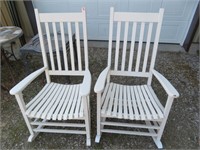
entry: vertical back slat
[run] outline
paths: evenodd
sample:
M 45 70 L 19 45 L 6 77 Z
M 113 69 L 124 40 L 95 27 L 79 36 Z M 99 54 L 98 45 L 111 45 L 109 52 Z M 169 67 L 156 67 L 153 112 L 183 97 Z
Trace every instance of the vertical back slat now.
M 147 62 L 148 60 L 149 50 L 151 39 L 152 30 L 153 26 L 153 25 L 152 21 L 150 24 L 149 22 L 149 26 L 148 31 L 146 44 L 145 53 L 144 59 L 142 72 L 145 72 L 146 70 Z
M 131 44 L 130 52 L 129 61 L 128 71 L 132 71 L 132 67 L 134 54 L 135 42 L 136 32 L 137 24 L 138 23 L 134 22 L 132 28 Z
M 135 71 L 138 72 L 139 70 L 140 61 L 141 57 L 142 47 L 143 41 L 144 31 L 145 23 L 143 22 L 142 21 L 141 26 L 140 32 L 139 43 L 138 50 L 136 64 Z
M 109 30 L 109 38 L 108 53 L 108 66 L 111 66 L 111 62 L 112 48 L 112 42 L 113 28 L 113 23 L 114 13 L 114 9 L 115 8 L 111 7 L 110 11 L 110 15 Z
M 68 65 L 67 52 L 66 45 L 65 40 L 66 42 L 65 38 L 65 35 L 63 22 L 60 22 L 61 36 L 62 44 L 63 52 L 64 62 L 65 70 L 68 70 Z
M 80 43 L 79 27 L 79 25 L 77 21 L 75 24 L 75 28 L 76 40 L 76 44 L 77 50 L 78 58 L 77 62 L 78 60 L 78 70 L 81 71 L 82 71 L 82 67 L 81 56 Z
M 54 72 L 55 68 L 54 60 L 52 47 L 50 34 L 48 22 L 45 22 L 45 26 L 47 38 L 49 51 L 50 59 L 51 67 Z
M 55 45 L 56 53 L 58 66 L 58 70 L 62 70 L 61 65 L 60 53 L 58 44 L 58 40 L 56 26 L 55 22 L 52 23 L 53 27 L 53 31 L 54 35 Z
M 74 51 L 72 37 L 72 33 L 71 22 L 68 22 L 68 36 L 70 48 L 70 57 L 71 61 L 72 71 L 76 70 L 75 69 L 74 58 Z
M 117 30 L 116 43 L 115 57 L 115 61 L 114 65 L 115 63 L 114 70 L 116 70 L 118 69 L 118 64 L 119 52 L 120 38 L 121 26 L 121 22 L 118 22 L 117 25 Z
M 123 48 L 122 60 L 121 71 L 124 71 L 126 59 L 127 43 L 128 34 L 129 22 L 125 22 L 125 31 L 124 35 Z

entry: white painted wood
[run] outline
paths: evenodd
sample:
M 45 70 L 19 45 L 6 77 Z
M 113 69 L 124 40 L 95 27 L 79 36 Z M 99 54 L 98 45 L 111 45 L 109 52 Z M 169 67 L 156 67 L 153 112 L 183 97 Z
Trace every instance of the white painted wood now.
M 130 52 L 129 61 L 128 71 L 132 71 L 133 60 L 134 54 L 135 43 L 136 33 L 137 24 L 138 23 L 134 22 L 132 28 L 131 44 Z
M 106 67 L 99 76 L 98 79 L 95 84 L 94 91 L 97 93 L 101 93 L 103 91 L 107 76 L 110 70 L 110 67 Z
M 129 22 L 125 22 L 125 29 L 124 34 L 123 49 L 122 58 L 121 71 L 124 71 L 125 67 L 126 57 L 127 45 L 128 31 L 129 26 Z
M 159 18 L 159 17 L 158 13 L 141 13 L 133 12 L 135 13 L 129 12 L 115 12 L 114 17 L 114 21 L 122 21 L 127 22 L 125 21 L 140 22 L 158 22 Z M 124 17 L 125 16 L 127 17 Z
M 84 46 L 84 50 L 85 56 L 84 54 L 85 58 L 85 68 L 88 69 L 89 67 L 88 54 L 88 50 L 87 35 L 86 20 L 86 13 L 85 8 L 82 8 L 82 12 L 84 15 L 83 19 L 84 17 L 83 25 L 83 36 Z
M 152 116 L 153 119 L 158 119 L 158 116 L 155 111 L 153 105 L 152 105 L 148 96 L 144 88 L 144 86 L 141 86 L 142 94 L 144 95 L 146 103 L 147 103 L 149 109 L 150 109 Z
M 61 112 L 61 107 L 64 106 L 64 103 L 65 105 L 68 100 L 66 97 L 69 91 L 69 88 L 72 86 L 66 85 L 64 91 L 65 89 L 64 94 L 65 95 L 63 95 L 61 100 L 59 101 L 59 105 L 57 106 L 55 111 L 53 113 L 52 120 L 54 120 L 58 119 L 58 114 L 60 110 Z M 49 114 L 47 118 L 48 120 L 52 112 L 50 113 Z
M 80 13 L 42 13 L 40 14 L 39 15 L 40 21 L 43 22 L 67 22 L 65 21 L 72 22 L 77 22 L 81 21 L 80 22 L 84 21 L 84 14 Z
M 60 93 L 55 93 L 59 96 L 58 97 L 57 99 L 55 95 L 55 98 L 54 96 L 55 102 L 54 104 L 52 99 L 52 103 L 51 101 L 52 104 L 47 107 L 49 108 L 45 110 L 46 112 L 46 114 L 45 113 L 41 114 L 43 115 L 42 118 L 43 116 L 47 115 L 47 117 L 42 119 L 45 119 L 50 120 L 51 119 L 54 112 L 56 108 L 56 106 L 57 108 L 60 102 L 61 102 L 61 98 L 62 98 L 67 87 L 68 86 L 61 85 L 61 88 Z M 47 111 L 49 109 L 48 113 Z
M 124 109 L 123 107 L 124 113 L 124 118 L 127 119 L 128 119 L 128 115 L 127 104 L 127 93 L 126 86 L 123 86 L 123 103 Z
M 74 99 L 73 99 L 75 95 L 75 93 L 78 87 L 76 86 L 78 85 L 73 85 L 73 89 L 71 93 L 70 92 L 70 96 L 68 104 L 65 110 L 63 115 L 63 119 L 65 120 L 69 119 L 69 116 L 68 115 L 70 110 L 72 106 L 72 103 Z
M 161 148 L 162 150 L 163 146 L 160 140 L 159 141 L 156 137 L 152 137 L 152 138 L 154 141 L 156 145 L 160 150 Z M 154 134 L 156 133 L 155 130 L 151 129 L 149 129 L 150 134 L 151 133 L 155 133 Z M 147 121 L 145 121 L 147 125 L 151 125 L 151 122 Z
M 151 102 L 156 110 L 158 114 L 159 118 L 163 118 L 164 116 L 163 117 L 163 113 L 160 108 L 159 106 L 158 108 L 158 105 L 155 101 L 155 97 L 152 96 L 152 93 L 150 93 L 149 89 L 151 89 L 146 86 L 144 86 L 147 93 L 149 97 Z
M 72 31 L 71 22 L 69 22 L 67 23 L 68 31 L 68 35 L 70 50 L 70 56 L 72 71 L 76 70 L 75 69 L 75 65 L 74 56 L 74 51 L 72 37 Z
M 130 131 L 122 130 L 107 129 L 103 129 L 100 131 L 107 133 L 115 133 L 120 134 L 135 135 L 146 136 L 150 136 L 154 137 L 158 135 L 156 134 L 145 132 Z
M 144 32 L 145 24 L 143 21 L 141 24 L 140 32 L 139 43 L 137 55 L 136 64 L 135 71 L 138 72 L 139 72 L 140 61 L 141 57 L 142 48 L 143 40 Z
M 90 131 L 91 126 L 90 125 L 90 119 L 88 117 L 90 116 L 89 113 L 90 112 L 88 108 L 89 104 L 87 103 L 90 101 L 87 101 L 87 97 L 83 97 L 83 101 L 84 109 L 85 118 L 86 132 L 86 144 L 87 146 L 91 146 L 91 142 Z
M 109 99 L 109 101 L 107 110 L 106 114 L 109 115 L 111 115 L 111 113 L 113 106 L 114 97 L 116 89 L 116 84 L 114 84 L 112 88 L 111 95 Z
M 91 75 L 88 69 L 88 52 L 88 48 L 84 48 L 86 61 L 85 66 L 83 71 L 82 69 L 81 58 L 80 39 L 79 34 L 78 23 L 83 24 L 84 28 L 84 35 L 85 40 L 83 45 L 87 47 L 86 21 L 86 16 L 84 8 L 81 13 L 66 13 L 63 17 L 71 16 L 81 17 L 83 18 L 78 18 L 78 22 L 68 22 L 68 30 L 72 31 L 70 25 L 75 23 L 77 39 L 78 40 L 77 45 L 80 47 L 77 50 L 79 62 L 78 70 L 75 70 L 75 67 L 72 40 L 72 33 L 70 34 L 69 39 L 69 43 L 71 43 L 71 59 L 74 64 L 72 64 L 72 70 L 69 70 L 66 45 L 65 35 L 64 24 L 67 20 L 62 20 L 63 16 L 59 16 L 60 14 L 53 13 L 49 14 L 45 14 L 38 13 L 38 10 L 35 10 L 39 34 L 43 58 L 44 63 L 44 67 L 38 70 L 31 74 L 14 87 L 10 92 L 11 94 L 15 95 L 30 133 L 28 140 L 30 142 L 32 142 L 39 132 L 59 133 L 80 134 L 86 134 L 86 145 L 89 146 L 91 145 L 90 132 L 91 128 L 90 117 L 90 104 L 89 97 L 91 85 Z M 47 80 L 47 84 L 41 89 L 35 97 L 26 104 L 23 99 L 22 92 L 30 83 L 44 71 L 45 71 Z M 63 75 L 84 76 L 82 83 L 78 84 L 72 84 L 68 85 L 64 84 L 50 82 L 50 75 Z M 50 58 L 51 70 L 49 70 L 46 55 L 46 51 L 44 47 L 43 35 L 41 27 L 41 22 L 44 22 L 46 32 L 49 51 Z M 54 43 L 56 50 L 56 57 L 57 67 L 55 64 L 53 55 L 51 39 L 49 27 L 48 23 L 52 23 L 54 38 Z M 84 124 L 68 123 L 61 122 L 68 119 L 75 120 L 84 120 Z M 85 129 L 79 130 L 69 130 L 59 129 L 56 127 L 79 127 Z M 61 42 L 58 42 L 57 28 L 56 24 L 60 26 L 61 38 Z M 63 49 L 64 67 L 62 68 L 61 64 L 61 60 L 60 53 Z M 52 122 L 47 122 L 47 120 L 55 120 Z M 40 20 L 41 15 L 43 21 Z M 45 19 L 45 15 L 48 17 Z M 62 45 L 62 49 L 58 49 L 61 47 Z M 36 119 L 32 122 L 30 121 Z M 52 128 L 47 128 L 49 126 Z M 57 17 L 56 19 L 53 17 Z
M 67 54 L 66 49 L 67 51 L 66 46 L 65 40 L 66 42 L 65 37 L 64 26 L 63 22 L 60 22 L 60 24 L 61 35 L 62 43 L 63 53 L 64 63 L 65 69 L 63 70 L 68 70 L 68 61 Z
M 151 36 L 153 27 L 153 23 L 151 23 L 153 22 L 149 23 L 148 31 L 146 44 L 145 53 L 143 64 L 142 72 L 146 72 L 147 63 L 148 59 L 149 51 L 151 39 Z
M 110 21 L 109 26 L 109 36 L 108 51 L 108 62 L 107 66 L 111 66 L 111 62 L 112 48 L 112 43 L 113 29 L 113 23 L 114 13 L 114 9 L 112 6 L 110 9 L 110 19 L 109 23 Z
M 121 22 L 118 22 L 117 25 L 117 30 L 116 43 L 115 59 L 115 63 L 114 70 L 118 70 L 118 64 L 119 54 L 120 40 L 121 26 Z
M 35 101 L 36 100 L 40 97 L 40 95 L 44 93 L 44 91 L 47 91 L 46 88 L 49 87 L 50 84 L 46 84 L 38 94 L 29 102 L 28 103 L 27 105 L 26 103 L 26 108 L 30 107 Z
M 110 70 L 110 75 L 120 76 L 124 76 L 139 77 L 149 77 L 150 75 L 150 73 L 146 72 L 140 72 L 126 71 L 116 71 Z
M 79 94 L 78 96 L 79 90 L 79 84 L 75 92 L 75 94 L 73 98 L 73 100 L 69 113 L 69 119 L 71 119 L 75 116 L 73 116 L 75 111 L 75 107 L 77 103 L 78 98 Z
M 45 26 L 47 37 L 49 52 L 50 58 L 50 62 L 53 72 L 55 70 L 55 66 L 54 62 L 53 53 L 51 41 L 50 32 L 48 22 L 45 22 Z
M 47 96 L 45 96 L 45 98 L 41 101 L 42 102 L 38 104 L 40 105 L 37 105 L 35 109 L 31 112 L 30 116 L 33 117 L 40 118 L 43 112 L 48 105 L 51 101 L 56 93 L 59 92 L 60 86 L 61 85 L 56 84 L 54 88 L 53 88 L 51 92 L 48 92 Z
M 155 70 L 152 70 L 153 74 L 158 80 L 165 90 L 169 96 L 171 96 L 175 98 L 179 97 L 179 93 L 177 91 L 167 79 L 161 74 Z
M 111 122 L 107 121 L 105 122 L 101 122 L 102 125 L 114 126 L 127 127 L 137 128 L 152 129 L 160 129 L 160 127 L 158 126 L 151 125 L 137 124 L 124 123 L 116 122 Z
M 133 112 L 133 108 L 131 99 L 131 95 L 130 86 L 126 86 L 127 91 L 128 103 L 129 116 L 130 115 L 129 117 L 132 121 L 134 119 Z
M 119 99 L 118 112 L 118 118 L 122 118 L 122 97 L 123 99 L 122 95 L 123 93 L 122 89 L 122 85 L 118 86 L 120 87 L 119 94 Z
M 112 115 L 115 117 L 117 117 L 117 112 L 119 97 L 119 89 L 120 87 L 117 83 L 116 85 L 116 90 L 114 98 L 114 106 Z
M 41 103 L 44 102 L 50 94 L 50 92 L 48 95 L 48 91 L 52 92 L 54 88 L 56 85 L 54 84 L 49 84 L 46 88 L 46 86 L 42 89 L 44 89 L 44 92 L 40 93 L 37 94 L 30 103 L 27 104 L 27 106 L 26 115 L 30 115 L 30 112 L 31 114 L 33 110 L 37 105 L 37 104 L 41 102 Z M 44 98 L 46 99 L 43 101 L 42 100 Z M 45 96 L 46 94 L 46 98 Z M 29 106 L 31 107 L 28 107 Z
M 86 131 L 74 130 L 68 130 L 64 129 L 66 130 L 58 129 L 32 129 L 36 132 L 40 132 L 53 133 L 58 133 L 73 134 L 86 134 Z
M 156 56 L 157 54 L 158 43 L 160 35 L 161 27 L 163 19 L 164 9 L 160 9 L 159 12 L 159 18 L 156 31 L 155 36 L 154 44 L 153 49 L 152 57 L 150 67 L 150 71 L 154 68 Z
M 141 102 L 138 90 L 135 86 L 133 87 L 136 98 L 137 105 L 139 109 L 137 110 L 139 110 L 140 118 L 141 120 L 145 120 L 146 119 L 145 116 L 143 108 Z
M 141 119 L 140 118 L 138 109 L 138 105 L 136 103 L 136 98 L 135 93 L 133 87 L 130 87 L 131 93 L 131 97 L 133 105 L 133 107 L 136 121 L 137 120 Z
M 34 125 L 38 125 L 47 126 L 51 126 L 66 127 L 81 127 L 81 128 L 85 127 L 85 124 L 81 124 L 69 123 L 62 123 L 48 122 L 32 122 L 29 124 Z
M 56 70 L 58 71 L 53 71 L 49 70 L 49 75 L 62 76 L 67 76 L 71 75 L 78 76 L 83 76 L 85 72 L 83 71 L 69 71 L 71 70 L 67 71 L 63 71 L 65 70 L 60 71 Z
M 102 107 L 102 109 L 101 113 L 105 114 L 108 104 L 111 92 L 112 90 L 113 84 L 112 82 L 109 86 L 108 93 L 107 93 L 105 101 Z
M 101 104 L 100 107 L 104 104 L 105 98 L 107 94 L 109 86 L 109 83 L 107 83 L 104 90 L 101 100 Z
M 83 81 L 80 87 L 80 96 L 87 96 L 90 92 L 91 85 L 91 81 L 92 81 L 90 72 L 87 68 L 86 71 L 85 70 Z
M 22 91 L 36 78 L 42 73 L 45 71 L 46 67 L 42 67 L 44 68 L 39 69 L 32 73 L 21 81 L 10 90 L 9 93 L 12 95 L 14 95 Z
M 77 102 L 76 111 L 75 109 L 74 117 L 77 118 L 79 117 L 80 113 L 81 104 L 82 100 L 81 96 L 79 96 Z
M 51 111 L 53 112 L 54 111 L 53 107 L 57 106 L 58 102 L 60 101 L 60 97 L 61 97 L 64 91 L 64 85 L 60 85 L 59 90 L 58 88 L 58 92 L 56 92 L 50 103 L 49 103 L 43 112 L 42 111 L 41 118 L 44 119 L 48 119 L 46 118 L 48 113 Z
M 141 103 L 144 109 L 145 115 L 148 120 L 152 119 L 151 118 L 151 115 L 149 109 L 150 108 L 148 108 L 142 93 L 140 86 L 136 86 L 137 90 L 138 91 Z
M 80 23 L 76 22 L 75 25 L 76 40 L 76 46 L 77 50 L 78 60 L 77 59 L 78 63 L 78 70 L 81 71 L 82 71 L 82 64 L 81 59 L 82 61 L 81 56 L 80 41 L 79 25 L 79 24 Z

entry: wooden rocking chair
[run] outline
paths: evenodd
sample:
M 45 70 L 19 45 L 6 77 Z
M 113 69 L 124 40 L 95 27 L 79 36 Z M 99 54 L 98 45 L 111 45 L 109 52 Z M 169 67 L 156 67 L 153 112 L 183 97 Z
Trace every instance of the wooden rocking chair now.
M 94 90 L 97 94 L 97 133 L 95 141 L 99 144 L 102 132 L 146 136 L 152 137 L 158 148 L 163 148 L 162 144 L 160 140 L 174 99 L 175 98 L 179 97 L 179 94 L 166 78 L 155 70 L 154 69 L 155 62 L 163 17 L 164 9 L 160 9 L 158 13 L 146 13 L 124 12 L 114 12 L 114 8 L 110 8 L 109 40 L 108 51 L 108 59 L 107 68 L 104 69 L 100 75 L 95 85 Z M 147 84 L 143 85 L 124 85 L 110 82 L 111 76 L 143 77 L 147 79 Z M 166 105 L 163 107 L 155 93 L 151 85 L 153 75 L 158 80 L 168 95 Z M 121 52 L 119 49 L 120 45 L 120 36 L 122 25 L 124 25 L 123 47 Z M 115 26 L 116 28 L 116 48 L 112 51 L 113 38 Z M 119 130 L 118 127 L 137 128 L 137 131 Z M 127 46 L 129 32 L 131 37 L 130 42 L 131 40 L 130 50 Z M 154 50 L 150 51 L 150 47 L 152 41 Z M 136 47 L 135 41 L 139 38 L 138 47 Z M 127 120 L 136 120 L 126 122 L 122 121 L 122 119 Z M 146 43 L 144 50 L 141 47 Z M 147 128 L 147 132 L 142 131 Z M 116 121 L 116 119 L 121 119 L 120 121 Z M 114 121 L 110 118 L 115 118 Z
M 91 85 L 91 75 L 89 70 L 88 57 L 87 31 L 86 28 L 86 15 L 84 7 L 81 12 L 73 13 L 38 13 L 38 9 L 35 9 L 35 13 L 41 47 L 43 61 L 44 67 L 32 73 L 10 90 L 10 95 L 15 95 L 25 121 L 30 133 L 28 140 L 30 143 L 40 132 L 79 134 L 86 134 L 86 140 L 87 146 L 91 146 L 90 131 L 90 104 L 89 97 Z M 44 72 L 45 74 L 47 83 L 35 97 L 26 104 L 23 99 L 22 91 L 36 78 Z M 62 84 L 51 82 L 51 76 L 83 76 L 83 82 L 79 84 Z M 74 31 L 75 33 L 77 50 L 74 51 L 72 37 Z M 66 37 L 69 41 L 69 53 L 67 53 L 66 44 Z M 80 39 L 83 38 L 83 51 L 81 50 Z M 43 35 L 47 35 L 47 43 L 44 43 Z M 77 53 L 77 66 L 75 60 L 75 53 Z M 48 43 L 48 50 L 44 45 Z M 53 49 L 57 50 L 54 52 L 51 50 Z M 72 120 L 69 124 L 68 120 Z M 52 38 L 51 33 L 53 34 L 53 40 Z M 57 41 L 60 38 L 61 42 Z M 50 61 L 47 60 L 48 56 Z M 58 38 L 58 32 L 60 36 Z M 61 62 L 62 59 L 65 62 Z M 73 121 L 75 120 L 81 120 L 79 121 Z

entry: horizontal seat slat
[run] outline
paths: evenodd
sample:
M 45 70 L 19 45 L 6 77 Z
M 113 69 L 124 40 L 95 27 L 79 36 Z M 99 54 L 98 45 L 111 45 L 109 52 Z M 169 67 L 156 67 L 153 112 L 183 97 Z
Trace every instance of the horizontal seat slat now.
M 74 119 L 82 118 L 83 116 L 83 105 L 81 101 L 81 97 L 79 95 L 80 84 L 72 85 L 68 85 L 55 83 L 46 84 L 39 94 L 34 97 L 33 100 L 26 105 L 27 108 L 26 115 L 31 118 L 38 118 L 50 120 Z M 78 114 L 78 115 L 75 115 L 75 113 Z
M 155 95 L 151 95 L 151 92 L 147 86 L 148 85 L 138 85 L 130 86 L 113 83 L 111 82 L 112 83 L 107 83 L 106 87 L 103 93 L 102 101 L 104 102 L 101 106 L 101 115 L 105 117 L 116 118 L 130 119 L 133 120 L 133 119 L 138 120 L 157 120 L 162 119 L 164 118 L 163 111 L 162 112 L 158 103 L 159 100 L 154 100 Z

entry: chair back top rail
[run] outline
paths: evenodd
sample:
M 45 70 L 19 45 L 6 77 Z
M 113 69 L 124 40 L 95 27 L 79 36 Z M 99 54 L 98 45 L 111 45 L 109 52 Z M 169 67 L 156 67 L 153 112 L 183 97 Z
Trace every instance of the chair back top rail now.
M 164 10 L 165 9 L 161 8 L 158 13 L 147 13 L 125 12 L 114 12 L 114 8 L 111 6 L 110 13 L 109 39 L 108 58 L 108 66 L 111 66 L 111 70 L 113 70 L 113 75 L 119 71 L 126 72 L 143 72 L 141 73 L 150 72 L 154 68 L 160 34 L 163 17 Z M 114 40 L 116 40 L 115 44 L 116 45 L 113 51 L 112 45 Z M 116 35 L 116 39 L 113 39 L 114 35 Z M 130 41 L 130 46 L 128 46 L 128 41 Z M 120 46 L 122 40 L 123 45 Z
M 43 58 L 44 66 L 47 66 L 52 75 L 57 74 L 52 72 L 78 71 L 82 72 L 88 68 L 88 47 L 87 40 L 86 17 L 86 13 L 84 8 L 82 8 L 82 12 L 68 13 L 39 13 L 37 9 L 35 9 L 36 20 L 38 28 L 38 33 L 40 41 L 41 49 Z M 43 39 L 46 34 L 47 40 Z M 83 42 L 79 41 L 83 38 Z M 47 56 L 47 52 L 49 52 L 48 54 Z

